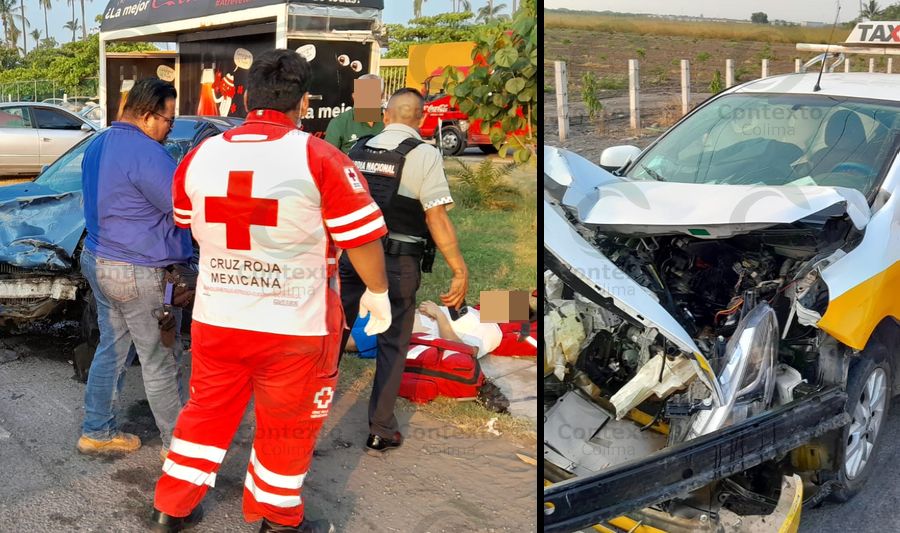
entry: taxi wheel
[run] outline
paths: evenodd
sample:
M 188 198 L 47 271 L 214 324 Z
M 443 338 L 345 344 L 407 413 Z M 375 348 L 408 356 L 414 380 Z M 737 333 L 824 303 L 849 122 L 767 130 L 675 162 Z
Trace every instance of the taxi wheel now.
M 848 372 L 847 394 L 847 412 L 851 417 L 851 422 L 841 430 L 841 439 L 838 443 L 835 456 L 835 471 L 837 486 L 830 494 L 830 499 L 839 502 L 846 502 L 858 493 L 872 473 L 882 439 L 890 407 L 890 385 L 892 377 L 892 370 L 887 351 L 882 345 L 874 344 L 871 350 L 864 351 L 860 358 L 852 362 Z

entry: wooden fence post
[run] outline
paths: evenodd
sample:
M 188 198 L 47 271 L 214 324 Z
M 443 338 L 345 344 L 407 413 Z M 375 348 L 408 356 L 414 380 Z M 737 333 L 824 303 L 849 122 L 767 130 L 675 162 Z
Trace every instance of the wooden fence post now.
M 639 65 L 638 60 L 628 59 L 629 71 L 629 88 L 630 110 L 630 125 L 633 130 L 638 130 L 640 126 L 639 79 Z
M 893 60 L 892 58 L 888 58 L 887 61 L 887 68 L 886 72 L 888 73 L 892 73 L 892 66 Z
M 762 59 L 761 72 L 761 77 L 764 78 L 768 77 L 769 73 L 769 66 L 768 59 Z
M 869 71 L 870 73 L 874 73 L 875 64 L 875 60 L 874 58 L 870 58 L 869 61 Z
M 686 115 L 690 109 L 691 90 L 690 73 L 690 61 L 682 58 L 681 62 L 681 66 L 682 110 L 682 114 Z
M 851 58 L 849 57 L 848 57 L 845 59 L 844 70 L 845 73 L 849 73 L 850 71 L 850 64 Z
M 555 76 L 559 135 L 560 141 L 564 141 L 568 138 L 569 126 L 567 88 L 567 78 L 566 63 L 563 61 L 554 61 L 555 67 Z
M 726 59 L 726 88 L 729 88 L 734 85 L 734 63 L 732 59 Z
M 801 61 L 799 58 L 795 58 L 794 63 L 794 71 L 795 73 L 799 73 L 801 69 Z

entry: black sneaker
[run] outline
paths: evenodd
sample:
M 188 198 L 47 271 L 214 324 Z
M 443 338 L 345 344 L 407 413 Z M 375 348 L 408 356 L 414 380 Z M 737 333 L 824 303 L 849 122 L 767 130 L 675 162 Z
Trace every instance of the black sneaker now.
M 393 438 L 389 439 L 375 434 L 370 434 L 366 442 L 366 450 L 370 455 L 379 456 L 383 455 L 388 450 L 401 447 L 404 438 L 400 432 L 395 432 Z
M 304 518 L 303 522 L 298 526 L 287 526 L 271 522 L 264 518 L 258 533 L 334 533 L 335 529 L 333 524 L 326 520 L 311 520 Z
M 187 517 L 174 517 L 166 514 L 154 509 L 151 519 L 152 523 L 151 531 L 158 533 L 174 533 L 192 528 L 198 524 L 203 519 L 203 510 L 201 506 L 197 506 Z

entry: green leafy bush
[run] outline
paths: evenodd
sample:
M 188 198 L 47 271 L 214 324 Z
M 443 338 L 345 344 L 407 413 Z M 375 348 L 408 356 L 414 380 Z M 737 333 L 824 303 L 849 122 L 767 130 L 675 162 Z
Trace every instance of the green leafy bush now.
M 508 210 L 515 207 L 515 201 L 522 196 L 519 190 L 509 184 L 506 179 L 515 167 L 515 164 L 506 164 L 496 165 L 486 158 L 476 166 L 467 164 L 459 159 L 455 159 L 461 168 L 452 174 L 458 180 L 454 187 L 453 197 L 455 203 L 465 208 L 500 209 Z

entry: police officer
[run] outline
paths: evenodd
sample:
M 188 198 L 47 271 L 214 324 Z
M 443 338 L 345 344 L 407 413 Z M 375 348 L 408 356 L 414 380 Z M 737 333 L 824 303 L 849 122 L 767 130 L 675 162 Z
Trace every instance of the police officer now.
M 370 431 L 366 444 L 367 454 L 378 455 L 401 445 L 403 440 L 394 411 L 413 326 L 416 306 L 416 292 L 421 282 L 421 272 L 430 272 L 436 248 L 440 250 L 453 274 L 449 289 L 440 299 L 447 308 L 459 308 L 464 300 L 468 284 L 468 271 L 458 246 L 455 230 L 447 214 L 453 203 L 439 150 L 423 141 L 418 131 L 423 121 L 424 97 L 415 89 L 403 88 L 394 93 L 389 100 L 384 117 L 386 126 L 383 132 L 373 137 L 361 137 L 348 154 L 367 179 L 372 196 L 382 211 L 389 233 L 385 240 L 386 268 L 388 275 L 392 322 L 388 330 L 379 335 L 375 377 L 368 410 Z M 339 265 L 342 287 L 341 295 L 346 317 L 356 317 L 359 300 L 365 289 L 347 257 L 342 257 Z M 350 334 L 345 331 L 344 344 Z

